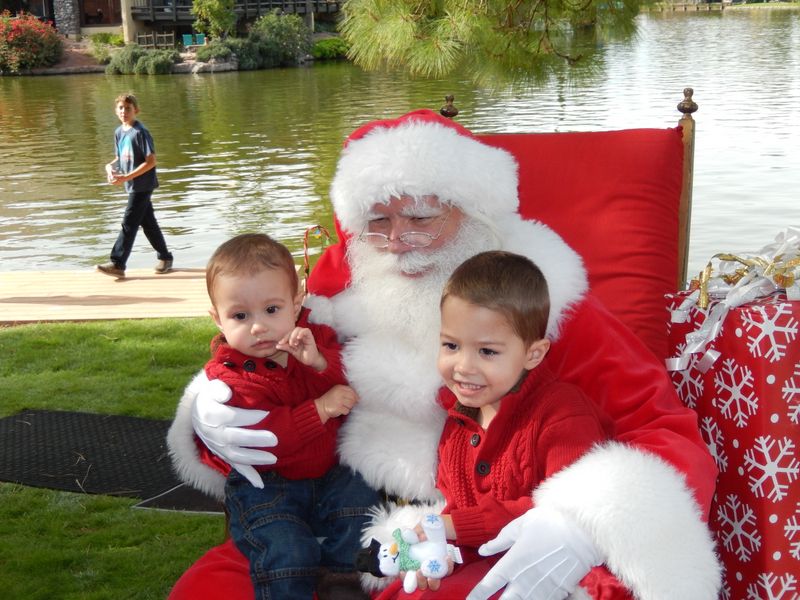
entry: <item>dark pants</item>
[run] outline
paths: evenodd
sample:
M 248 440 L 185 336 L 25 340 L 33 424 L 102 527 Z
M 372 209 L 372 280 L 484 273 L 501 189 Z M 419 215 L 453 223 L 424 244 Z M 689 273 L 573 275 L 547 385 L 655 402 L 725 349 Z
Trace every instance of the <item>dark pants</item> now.
M 355 555 L 361 547 L 360 538 L 362 529 L 369 519 L 369 509 L 379 503 L 378 496 L 359 475 L 347 467 L 337 466 L 318 479 L 288 480 L 274 472 L 262 473 L 264 489 L 257 489 L 235 471 L 230 472 L 226 485 L 226 506 L 229 512 L 231 535 L 238 548 L 248 557 L 256 600 L 311 600 L 314 590 L 316 577 L 322 567 L 335 572 L 354 572 Z
M 112 249 L 110 256 L 111 260 L 117 267 L 125 269 L 140 225 L 146 237 L 157 254 L 159 260 L 172 260 L 173 256 L 169 251 L 162 233 L 155 216 L 151 200 L 152 191 L 144 192 L 130 192 L 119 235 Z

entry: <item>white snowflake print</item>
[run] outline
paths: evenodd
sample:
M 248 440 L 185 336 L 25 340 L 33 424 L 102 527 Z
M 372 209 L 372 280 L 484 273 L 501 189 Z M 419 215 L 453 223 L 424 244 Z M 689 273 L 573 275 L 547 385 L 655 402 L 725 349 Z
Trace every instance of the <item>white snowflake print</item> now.
M 791 304 L 784 303 L 774 305 L 774 313 L 770 316 L 764 306 L 754 306 L 743 314 L 742 321 L 745 329 L 753 334 L 747 336 L 748 349 L 754 357 L 763 357 L 772 362 L 776 362 L 785 356 L 787 345 L 797 337 L 798 329 L 798 322 L 792 315 Z
M 789 547 L 790 549 L 789 553 L 795 560 L 800 560 L 800 502 L 797 502 L 794 515 L 788 518 L 784 527 L 784 535 L 790 543 Z
M 702 436 L 709 450 L 717 465 L 719 471 L 723 473 L 727 470 L 728 462 L 728 458 L 724 448 L 724 437 L 719 427 L 713 418 L 707 416 L 702 419 L 700 426 Z
M 723 577 L 722 586 L 720 590 L 719 600 L 732 600 L 732 592 L 731 587 L 725 580 L 724 574 Z
M 689 408 L 695 409 L 697 405 L 697 401 L 701 398 L 704 388 L 702 374 L 691 366 L 681 371 L 675 371 L 671 372 L 671 379 L 681 401 Z M 677 351 L 677 355 L 682 355 L 684 349 L 687 344 L 683 343 L 678 346 Z
M 787 415 L 791 422 L 795 424 L 800 424 L 800 361 L 794 367 L 794 373 L 784 383 L 782 389 L 782 398 L 787 404 Z
M 718 600 L 732 600 L 732 590 L 731 586 L 728 582 L 727 572 L 727 568 L 720 559 L 721 575 L 721 588 L 719 594 Z
M 797 581 L 795 576 L 790 574 L 786 574 L 779 576 L 772 573 L 761 573 L 757 578 L 756 582 L 748 585 L 747 590 L 747 600 L 797 600 L 798 598 L 796 585 Z
M 781 501 L 787 494 L 789 484 L 797 479 L 800 468 L 800 464 L 794 456 L 795 443 L 790 439 L 785 437 L 779 440 L 768 435 L 756 437 L 753 448 L 744 451 L 744 461 L 748 472 L 752 473 L 749 478 L 749 487 L 756 497 L 766 497 L 774 502 Z M 765 487 L 770 488 L 765 495 Z
M 751 371 L 746 365 L 738 366 L 733 358 L 724 360 L 722 366 L 714 377 L 715 387 L 717 394 L 712 401 L 712 405 L 719 408 L 724 417 L 733 420 L 737 427 L 745 427 L 750 416 L 754 415 L 758 408 L 758 401 L 753 388 L 754 379 Z
M 730 494 L 724 505 L 719 505 L 717 509 L 717 519 L 718 523 L 717 534 L 727 551 L 734 552 L 740 561 L 749 561 L 753 553 L 759 550 L 761 546 L 761 537 L 756 526 L 756 519 L 754 511 L 748 506 L 741 502 L 735 494 Z

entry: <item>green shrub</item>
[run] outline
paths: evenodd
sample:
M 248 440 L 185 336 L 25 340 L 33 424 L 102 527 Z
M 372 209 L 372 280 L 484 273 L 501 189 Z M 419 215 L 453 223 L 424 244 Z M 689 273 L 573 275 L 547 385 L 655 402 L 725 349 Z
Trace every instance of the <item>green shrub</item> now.
M 263 64 L 263 59 L 260 53 L 258 45 L 252 37 L 248 36 L 247 38 L 228 38 L 225 42 L 225 46 L 227 46 L 237 58 L 239 70 L 254 70 L 262 68 Z
M 338 37 L 332 37 L 319 40 L 315 43 L 311 51 L 311 54 L 315 60 L 328 60 L 346 58 L 349 47 L 346 41 Z
M 311 46 L 311 33 L 300 16 L 293 14 L 282 14 L 277 10 L 261 17 L 254 22 L 249 35 L 258 40 L 259 50 L 264 60 L 263 67 L 285 66 L 299 63 L 309 53 Z
M 105 45 L 96 46 L 92 45 L 90 49 L 90 53 L 93 58 L 100 64 L 108 65 L 110 62 L 112 57 L 111 46 Z
M 0 73 L 8 72 L 13 73 L 33 68 L 53 65 L 59 61 L 63 53 L 63 42 L 54 28 L 48 23 L 44 23 L 32 15 L 26 13 L 13 18 L 8 10 L 0 12 Z
M 90 54 L 101 64 L 109 64 L 112 58 L 112 49 L 124 47 L 125 43 L 121 34 L 105 33 L 96 33 L 89 36 L 90 44 Z
M 232 51 L 228 45 L 218 40 L 214 40 L 209 43 L 198 48 L 196 54 L 196 60 L 202 62 L 207 62 L 213 59 L 222 61 L 226 61 L 230 58 Z
M 145 55 L 138 60 L 134 67 L 134 74 L 148 74 L 152 75 L 159 74 L 169 74 L 172 70 L 172 66 L 181 59 L 178 51 L 173 49 L 159 49 L 157 50 L 147 51 Z
M 113 54 L 109 63 L 106 68 L 106 74 L 162 74 L 171 72 L 173 64 L 181 59 L 177 50 L 171 49 L 147 50 L 136 44 L 130 44 Z
M 100 46 L 105 45 L 117 47 L 123 47 L 125 44 L 122 34 L 118 34 L 105 32 L 97 33 L 89 35 L 90 42 L 92 46 Z
M 136 64 L 140 58 L 147 54 L 147 50 L 136 44 L 129 44 L 112 55 L 111 60 L 106 69 L 106 74 L 129 74 L 133 73 Z

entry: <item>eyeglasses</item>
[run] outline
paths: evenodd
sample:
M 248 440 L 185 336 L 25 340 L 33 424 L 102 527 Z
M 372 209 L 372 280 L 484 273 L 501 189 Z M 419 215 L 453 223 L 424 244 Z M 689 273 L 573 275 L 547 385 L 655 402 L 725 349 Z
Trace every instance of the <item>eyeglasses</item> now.
M 423 248 L 429 246 L 439 238 L 448 219 L 450 210 L 443 214 L 445 215 L 435 236 L 425 232 L 412 231 L 406 232 L 399 235 L 395 239 L 413 248 Z M 392 240 L 388 235 L 381 233 L 364 232 L 363 229 L 357 238 L 361 243 L 366 243 L 375 248 L 382 249 L 387 248 Z M 365 224 L 364 229 L 368 226 Z

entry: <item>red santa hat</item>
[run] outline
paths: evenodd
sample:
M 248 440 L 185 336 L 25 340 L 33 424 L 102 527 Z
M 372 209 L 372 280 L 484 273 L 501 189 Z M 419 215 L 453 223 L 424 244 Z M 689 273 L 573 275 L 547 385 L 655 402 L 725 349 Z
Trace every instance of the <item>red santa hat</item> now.
M 516 159 L 506 151 L 483 143 L 464 127 L 430 110 L 418 110 L 391 120 L 374 121 L 355 130 L 346 141 L 331 187 L 331 198 L 335 212 L 343 229 L 352 234 L 358 234 L 365 225 L 370 208 L 378 203 L 388 203 L 390 198 L 404 194 L 417 198 L 432 195 L 472 216 L 488 218 L 515 212 L 518 205 L 517 186 L 518 180 Z
M 355 130 L 347 139 L 331 186 L 331 197 L 336 217 L 336 227 L 339 243 L 328 248 L 312 270 L 307 285 L 312 294 L 334 296 L 349 285 L 350 275 L 346 257 L 346 243 L 350 236 L 360 233 L 366 222 L 369 211 L 377 203 L 388 203 L 391 197 L 405 194 L 414 197 L 436 195 L 441 201 L 457 207 L 470 216 L 492 220 L 497 216 L 514 213 L 518 207 L 518 165 L 513 156 L 506 151 L 483 143 L 466 128 L 430 110 L 416 110 L 395 119 L 373 121 Z

